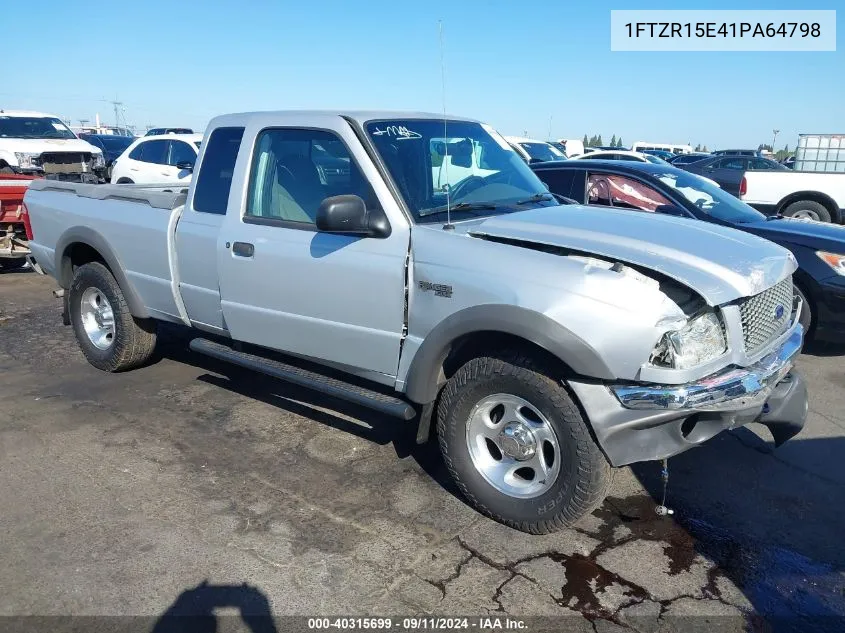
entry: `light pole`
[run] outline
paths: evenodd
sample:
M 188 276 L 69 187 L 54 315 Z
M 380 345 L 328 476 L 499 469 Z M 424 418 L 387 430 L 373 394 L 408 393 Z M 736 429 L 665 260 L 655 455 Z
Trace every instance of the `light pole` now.
M 775 147 L 776 137 L 780 130 L 778 129 L 773 129 L 772 154 L 773 153 L 774 154 L 776 152 Z

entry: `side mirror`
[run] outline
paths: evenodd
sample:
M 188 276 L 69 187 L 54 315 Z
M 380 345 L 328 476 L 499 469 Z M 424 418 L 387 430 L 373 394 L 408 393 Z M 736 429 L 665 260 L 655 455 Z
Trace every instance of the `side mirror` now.
M 316 215 L 316 228 L 322 232 L 383 238 L 390 235 L 390 225 L 382 209 L 368 209 L 363 199 L 356 195 L 339 195 L 326 198 L 321 202 Z
M 546 162 L 544 159 L 536 158 L 529 158 L 528 163 L 530 165 L 539 163 Z
M 194 167 L 194 162 L 185 161 L 176 164 L 176 167 L 181 170 L 193 171 Z

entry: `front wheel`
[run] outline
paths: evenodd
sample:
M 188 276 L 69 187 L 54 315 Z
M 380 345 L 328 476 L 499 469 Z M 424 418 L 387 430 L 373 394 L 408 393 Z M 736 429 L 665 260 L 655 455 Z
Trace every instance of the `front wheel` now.
M 130 312 L 122 291 L 108 268 L 98 261 L 80 266 L 75 272 L 68 293 L 68 298 L 71 322 L 79 345 L 90 364 L 99 369 L 111 372 L 127 370 L 142 365 L 152 356 L 156 341 L 156 330 L 155 321 L 151 319 L 136 319 Z
M 444 387 L 438 408 L 438 438 L 444 461 L 460 490 L 472 505 L 485 515 L 514 528 L 534 534 L 548 533 L 574 524 L 603 501 L 612 480 L 612 469 L 592 437 L 577 406 L 553 372 L 532 358 L 515 351 L 492 357 L 475 358 L 459 369 Z

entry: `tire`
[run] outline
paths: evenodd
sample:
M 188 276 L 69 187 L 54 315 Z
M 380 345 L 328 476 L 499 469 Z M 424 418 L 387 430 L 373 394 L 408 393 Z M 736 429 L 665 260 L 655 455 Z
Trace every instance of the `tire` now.
M 830 212 L 825 206 L 818 202 L 811 200 L 799 200 L 788 205 L 783 212 L 783 215 L 787 217 L 806 218 L 824 222 L 831 222 L 831 216 Z
M 509 351 L 493 357 L 480 357 L 469 361 L 453 375 L 442 390 L 437 412 L 438 440 L 445 464 L 463 495 L 478 511 L 510 527 L 534 534 L 545 534 L 570 526 L 595 509 L 604 499 L 612 480 L 612 468 L 594 440 L 578 407 L 553 372 L 534 359 L 518 351 Z M 498 472 L 512 470 L 514 464 L 534 464 L 537 458 L 545 460 L 547 468 L 549 442 L 540 440 L 533 458 L 514 459 L 514 444 L 506 445 L 502 437 L 514 424 L 516 428 L 528 426 L 534 439 L 553 437 L 557 441 L 548 477 L 537 477 L 538 469 L 529 467 L 536 477 L 527 482 L 513 473 L 508 480 L 515 484 L 507 491 L 507 477 L 496 483 Z M 496 442 L 478 439 L 476 428 L 482 428 L 484 433 L 498 433 Z M 487 409 L 490 413 L 480 418 L 495 422 L 493 426 L 479 426 L 479 413 Z M 501 415 L 496 421 L 498 406 L 488 409 L 495 400 L 503 400 Z M 507 412 L 515 406 L 522 414 L 522 422 L 512 422 L 520 418 Z
M 137 319 L 131 315 L 123 293 L 108 268 L 99 262 L 92 262 L 79 267 L 75 272 L 68 293 L 70 319 L 79 345 L 90 364 L 103 371 L 116 372 L 128 370 L 144 364 L 153 354 L 156 341 L 156 325 L 153 319 Z M 99 311 L 91 307 L 97 304 Z M 109 321 L 111 325 L 109 336 Z
M 121 177 L 117 182 L 116 184 L 134 184 L 134 181 L 129 178 L 125 177 Z
M 796 283 L 794 286 L 794 291 L 801 299 L 803 304 L 801 314 L 799 321 L 803 327 L 805 340 L 806 340 L 810 333 L 813 322 L 813 318 L 812 307 L 805 294 L 801 288 Z

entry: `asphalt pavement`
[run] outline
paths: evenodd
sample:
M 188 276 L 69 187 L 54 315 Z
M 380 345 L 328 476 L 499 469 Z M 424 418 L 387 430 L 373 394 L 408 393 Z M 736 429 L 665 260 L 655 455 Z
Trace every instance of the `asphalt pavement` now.
M 250 610 L 282 616 L 398 616 L 415 614 L 505 617 L 549 616 L 553 619 L 528 621 L 534 628 L 567 631 L 845 630 L 845 350 L 819 346 L 797 363 L 808 379 L 811 400 L 808 424 L 800 436 L 776 450 L 765 428 L 755 425 L 722 434 L 707 444 L 669 460 L 668 504 L 675 514 L 661 518 L 654 510 L 662 495 L 659 464 L 642 464 L 619 470 L 606 503 L 576 528 L 541 537 L 516 532 L 475 513 L 450 484 L 435 447 L 416 447 L 413 426 L 187 352 L 188 331 L 166 328 L 155 363 L 136 371 L 113 375 L 97 371 L 83 359 L 70 328 L 61 325 L 59 302 L 50 295 L 54 282 L 30 271 L 0 275 L 0 616 L 40 615 L 145 616 L 153 624 L 168 614 L 203 609 L 211 613 Z

